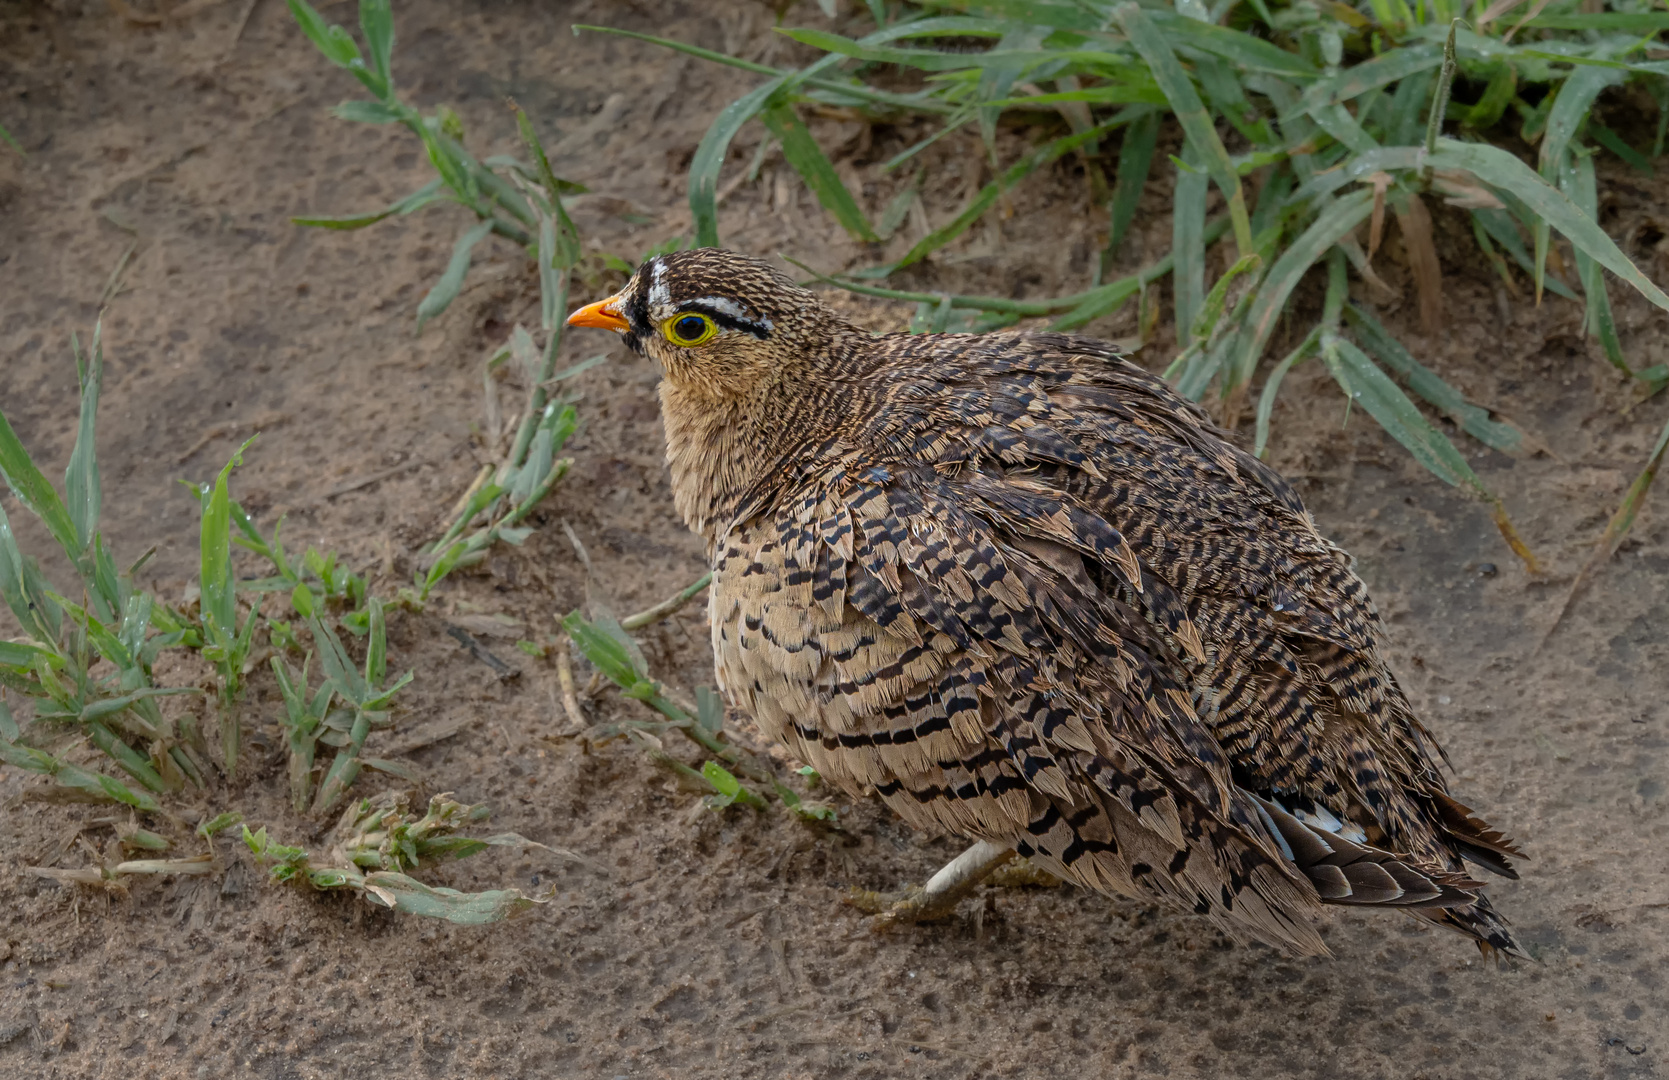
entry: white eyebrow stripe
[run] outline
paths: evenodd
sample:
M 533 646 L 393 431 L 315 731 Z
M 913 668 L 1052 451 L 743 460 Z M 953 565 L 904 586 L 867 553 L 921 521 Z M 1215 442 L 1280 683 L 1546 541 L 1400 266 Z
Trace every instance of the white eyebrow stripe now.
M 653 262 L 650 287 L 647 297 L 648 305 L 652 311 L 657 311 L 669 304 L 670 300 L 670 293 L 664 281 L 665 263 L 657 258 Z
M 770 318 L 760 315 L 753 315 L 743 305 L 731 298 L 718 296 L 708 296 L 690 300 L 685 303 L 692 306 L 702 306 L 728 315 L 740 321 L 763 327 L 767 331 L 774 329 Z

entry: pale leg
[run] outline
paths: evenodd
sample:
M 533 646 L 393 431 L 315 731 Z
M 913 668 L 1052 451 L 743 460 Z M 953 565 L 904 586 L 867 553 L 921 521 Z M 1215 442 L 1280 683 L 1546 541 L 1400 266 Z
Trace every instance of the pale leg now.
M 957 904 L 994 871 L 1017 855 L 1012 847 L 981 840 L 953 860 L 930 878 L 924 886 L 912 886 L 895 894 L 856 890 L 848 896 L 847 902 L 860 909 L 878 915 L 876 927 L 935 920 L 951 915 Z

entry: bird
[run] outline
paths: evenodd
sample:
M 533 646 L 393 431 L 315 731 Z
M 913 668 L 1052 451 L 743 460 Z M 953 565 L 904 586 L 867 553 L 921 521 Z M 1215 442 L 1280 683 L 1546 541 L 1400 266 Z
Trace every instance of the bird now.
M 1200 916 L 1236 942 L 1260 942 L 1297 956 L 1329 954 L 1320 932 L 1326 905 L 1394 908 L 1472 939 L 1486 956 L 1527 956 L 1469 868 L 1515 879 L 1520 848 L 1448 793 L 1439 765 L 1446 759 L 1389 668 L 1383 624 L 1349 554 L 1323 536 L 1291 484 L 1170 387 L 1101 340 L 1049 332 L 871 333 L 762 260 L 719 248 L 699 248 L 648 257 L 616 294 L 575 310 L 567 325 L 610 329 L 661 366 L 659 394 L 675 510 L 705 543 L 712 573 L 708 615 L 717 679 L 728 700 L 827 782 L 855 796 L 873 793 L 914 827 L 968 837 L 974 845 L 925 885 L 891 897 L 877 909 L 902 921 L 943 915 L 990 871 L 1016 854 L 1069 883 Z

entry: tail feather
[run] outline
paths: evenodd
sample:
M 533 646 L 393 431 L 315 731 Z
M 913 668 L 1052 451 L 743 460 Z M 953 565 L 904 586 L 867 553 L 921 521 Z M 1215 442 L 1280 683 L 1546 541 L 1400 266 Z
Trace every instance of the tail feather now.
M 1485 958 L 1499 960 L 1503 955 L 1521 959 L 1534 959 L 1517 942 L 1508 928 L 1509 922 L 1494 909 L 1487 897 L 1478 894 L 1471 905 L 1460 907 L 1436 908 L 1420 908 L 1409 911 L 1411 915 L 1470 938 L 1474 941 Z
M 1342 833 L 1314 827 L 1300 820 L 1272 800 L 1253 796 L 1270 830 L 1295 868 L 1308 878 L 1324 903 L 1432 908 L 1464 907 L 1473 904 L 1481 884 L 1461 873 L 1414 863 L 1403 856 L 1351 840 Z
M 1517 846 L 1500 832 L 1474 816 L 1470 808 L 1442 792 L 1433 792 L 1432 797 L 1442 827 L 1462 857 L 1499 875 L 1516 880 L 1519 876 L 1508 861 L 1508 857 L 1527 858 Z
M 1471 938 L 1486 957 L 1498 959 L 1502 956 L 1531 959 L 1510 933 L 1507 921 L 1479 891 L 1483 884 L 1456 871 L 1443 870 L 1352 840 L 1342 834 L 1301 821 L 1272 800 L 1252 795 L 1267 827 L 1291 863 L 1311 882 L 1324 904 L 1400 906 L 1417 918 Z M 1470 816 L 1470 810 L 1446 796 L 1440 796 L 1445 826 L 1467 830 L 1477 849 L 1504 864 L 1504 853 L 1519 854 L 1509 841 Z M 1492 863 L 1479 859 L 1482 864 L 1493 869 Z

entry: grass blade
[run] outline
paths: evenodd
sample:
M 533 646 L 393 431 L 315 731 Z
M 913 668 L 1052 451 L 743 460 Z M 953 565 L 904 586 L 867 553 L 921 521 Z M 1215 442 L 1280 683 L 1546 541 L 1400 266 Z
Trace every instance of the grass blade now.
M 743 125 L 764 107 L 772 96 L 787 85 L 788 75 L 781 75 L 765 83 L 725 107 L 703 137 L 691 162 L 688 184 L 688 200 L 691 208 L 696 247 L 719 247 L 716 199 L 718 178 L 731 141 Z
M 382 905 L 405 913 L 441 919 L 457 924 L 475 926 L 502 921 L 545 901 L 529 897 L 515 889 L 466 893 L 447 888 L 432 887 L 406 875 L 391 871 L 379 871 L 365 875 L 363 885 L 366 895 Z
M 1565 597 L 1557 615 L 1542 637 L 1538 650 L 1552 637 L 1572 605 L 1593 575 L 1603 563 L 1615 555 L 1633 525 L 1660 468 L 1669 444 L 1669 423 L 1666 423 L 1644 467 L 1630 486 L 1618 508 L 1609 520 L 1592 554 L 1577 575 Z
M 1577 67 L 1559 90 L 1549 113 L 1539 149 L 1538 172 L 1549 185 L 1557 184 L 1560 166 L 1569 143 L 1592 109 L 1594 102 L 1603 90 L 1622 81 L 1622 73 L 1605 68 Z M 1534 286 L 1538 305 L 1542 296 L 1549 239 L 1549 218 L 1540 214 L 1534 228 L 1535 260 Z
M 1239 256 L 1254 251 L 1246 203 L 1236 170 L 1195 88 L 1165 38 L 1144 11 L 1133 2 L 1127 2 L 1116 8 L 1116 15 L 1133 45 L 1149 67 L 1165 94 L 1188 140 L 1200 154 L 1207 170 L 1226 198 Z
M 1429 423 L 1410 399 L 1359 349 L 1348 341 L 1330 333 L 1322 338 L 1322 355 L 1331 373 L 1352 402 L 1360 404 L 1389 434 L 1410 451 L 1418 462 L 1448 484 L 1481 493 L 1486 491 L 1463 458 L 1446 437 Z
M 358 48 L 342 28 L 327 23 L 317 10 L 304 0 L 287 0 L 287 5 L 299 27 L 312 44 L 333 64 L 351 70 L 353 62 L 361 60 Z
M 797 172 L 823 205 L 851 235 L 863 240 L 874 242 L 879 240 L 863 212 L 794 108 L 786 103 L 774 103 L 762 112 L 761 118 L 769 130 L 780 140 L 784 158 Z
M 384 88 L 381 96 L 390 96 L 394 90 L 391 69 L 391 55 L 395 37 L 390 0 L 360 0 L 359 13 L 361 28 L 365 37 L 373 69 L 382 82 Z
M 1372 190 L 1359 190 L 1329 204 L 1304 233 L 1300 235 L 1272 265 L 1248 313 L 1239 370 L 1235 379 L 1236 385 L 1246 386 L 1292 290 L 1311 266 L 1342 238 L 1367 219 L 1372 210 L 1373 196 Z
M 1575 254 L 1577 274 L 1583 288 L 1586 304 L 1585 319 L 1588 332 L 1599 339 L 1610 363 L 1625 374 L 1634 378 L 1635 374 L 1624 353 L 1616 328 L 1603 270 L 1599 264 L 1580 249 Z M 1560 172 L 1560 186 L 1589 218 L 1597 220 L 1597 187 L 1592 154 L 1573 147 L 1573 153 L 1565 157 Z
M 890 199 L 884 208 L 875 228 L 877 236 L 883 240 L 889 239 L 903 223 L 914 201 L 919 197 L 921 172 L 918 168 L 914 176 Z
M 1615 554 L 1631 528 L 1660 467 L 1666 450 L 1669 446 L 1669 424 L 1666 424 L 1643 470 L 1634 480 L 1616 512 L 1609 521 L 1600 541 L 1599 548 L 1607 558 Z
M 411 121 L 412 114 L 401 107 L 388 105 L 378 101 L 350 100 L 339 104 L 332 109 L 332 113 L 336 118 L 351 122 L 374 124 L 382 124 Z
M 337 217 L 320 216 L 292 217 L 291 222 L 297 225 L 338 230 L 354 230 L 363 228 L 392 216 L 407 214 L 435 202 L 442 201 L 449 197 L 443 189 L 444 180 L 437 178 L 410 195 L 381 210 L 366 214 Z
M 1017 69 L 1021 73 L 1045 63 L 1062 60 L 1078 60 L 1093 64 L 1103 64 L 1116 59 L 1106 52 L 1062 50 L 1046 53 L 1029 49 L 995 48 L 978 52 L 944 51 L 920 48 L 904 48 L 870 43 L 874 38 L 857 41 L 822 30 L 799 28 L 779 31 L 793 40 L 822 50 L 832 56 L 889 64 L 931 72 L 948 72 L 969 69 Z M 978 21 L 969 20 L 959 29 L 958 36 L 973 36 L 981 30 Z M 987 34 L 1001 31 L 985 30 Z
M 545 189 L 547 203 L 555 222 L 556 233 L 554 246 L 546 246 L 543 230 L 541 234 L 542 270 L 547 260 L 556 269 L 567 270 L 576 265 L 581 256 L 577 229 L 568 214 L 561 197 L 566 194 L 581 194 L 587 190 L 581 185 L 559 178 L 554 174 L 541 141 L 527 112 L 518 105 L 514 107 L 519 133 L 534 162 L 538 179 Z M 552 295 L 542 276 L 542 296 Z M 554 320 L 542 324 L 547 331 L 554 330 Z
M 1189 333 L 1193 340 L 1204 341 L 1212 337 L 1221 317 L 1229 289 L 1235 279 L 1242 275 L 1256 271 L 1261 265 L 1261 257 L 1255 252 L 1239 259 L 1225 270 L 1207 295 L 1189 329 Z
M 1345 317 L 1361 340 L 1362 345 L 1378 359 L 1404 377 L 1413 391 L 1455 421 L 1464 430 L 1482 443 L 1505 453 L 1515 453 L 1523 449 L 1524 435 L 1517 428 L 1491 419 L 1488 410 L 1468 402 L 1461 393 L 1419 362 L 1365 309 L 1351 303 L 1344 308 Z
M 1541 572 L 1538 563 L 1515 529 L 1499 498 L 1486 488 L 1450 441 L 1426 420 L 1412 401 L 1355 344 L 1330 333 L 1322 334 L 1322 355 L 1330 371 L 1353 402 L 1360 402 L 1365 410 L 1427 469 L 1450 484 L 1467 490 L 1491 506 L 1494 521 L 1507 543 L 1532 574 Z
M 4 414 L 0 411 L 0 471 L 13 493 L 24 506 L 43 522 L 72 562 L 79 564 L 82 550 L 75 524 L 58 493 L 35 466 Z
M 1649 177 L 1654 175 L 1654 169 L 1650 157 L 1634 149 L 1616 132 L 1590 117 L 1588 131 L 1592 138 L 1627 163 L 1638 172 Z M 1663 111 L 1660 105 L 1660 118 Z
M 1467 170 L 1487 184 L 1516 196 L 1535 214 L 1570 239 L 1574 246 L 1600 263 L 1637 290 L 1655 305 L 1669 311 L 1669 298 L 1638 269 L 1599 226 L 1569 199 L 1511 153 L 1498 147 L 1442 139 L 1431 160 L 1435 167 Z
M 841 105 L 884 105 L 902 110 L 947 114 L 955 112 L 955 108 L 923 94 L 898 94 L 877 90 L 856 82 L 846 82 L 818 77 L 806 77 L 804 84 L 825 91 L 823 97 Z M 576 35 L 585 31 L 602 33 L 639 40 L 713 62 L 764 75 L 787 76 L 795 73 L 666 38 L 617 28 L 576 23 L 572 28 Z M 864 40 L 887 40 L 906 35 L 901 32 L 903 28 L 895 24 Z M 918 28 L 933 20 L 922 20 L 909 24 L 911 28 Z
M 1539 29 L 1562 30 L 1595 30 L 1647 35 L 1669 30 L 1669 12 L 1604 12 L 1595 13 L 1539 15 L 1529 20 L 1527 26 Z
M 1252 254 L 1252 221 L 1247 213 L 1247 204 L 1235 168 L 1193 84 L 1167 41 L 1143 10 L 1134 3 L 1123 3 L 1117 7 L 1117 16 L 1132 44 L 1152 71 L 1188 139 L 1205 163 L 1205 167 L 1228 201 L 1228 219 L 1232 222 L 1238 254 Z
M 1163 258 L 1136 273 L 1098 287 L 1080 296 L 1076 305 L 1052 324 L 1051 329 L 1064 332 L 1077 329 L 1096 319 L 1115 311 L 1128 299 L 1141 293 L 1150 285 L 1172 272 L 1174 265 L 1174 253 L 1167 253 Z M 1204 243 L 1209 246 L 1228 231 L 1229 221 L 1226 216 L 1219 216 L 1207 224 L 1203 235 Z
M 986 185 L 954 220 L 934 231 L 920 241 L 899 261 L 886 269 L 886 274 L 912 265 L 957 237 L 990 208 L 1002 194 L 1036 171 L 1082 145 L 1095 140 L 1126 121 L 1116 117 L 1084 132 L 1063 137 L 1046 144 L 1007 169 L 999 178 Z
M 1184 158 L 1176 163 L 1177 172 L 1173 198 L 1173 240 L 1172 253 L 1175 260 L 1173 275 L 1174 315 L 1179 348 L 1191 344 L 1191 329 L 1199 313 L 1205 294 L 1205 248 L 1203 237 L 1209 182 L 1209 176 L 1199 168 L 1199 152 L 1191 145 L 1184 148 Z
M 1443 50 L 1436 46 L 1421 44 L 1389 50 L 1375 57 L 1341 70 L 1335 74 L 1318 80 L 1305 89 L 1299 109 L 1305 113 L 1325 105 L 1343 104 L 1372 90 L 1407 80 L 1422 73 L 1438 68 L 1443 63 Z
M 89 355 L 83 356 L 76 336 L 72 333 L 72 345 L 80 387 L 80 412 L 75 442 L 65 474 L 65 498 L 67 512 L 75 529 L 80 550 L 87 550 L 98 527 L 101 503 L 100 477 L 96 454 L 96 418 L 102 386 L 103 364 L 101 323 L 96 323 Z M 115 617 L 116 598 L 109 597 L 111 609 L 102 614 L 107 620 Z
M 56 646 L 62 626 L 62 611 L 41 575 L 34 559 L 25 557 L 18 546 L 4 509 L 0 507 L 0 591 L 21 626 L 41 642 Z
M 1266 381 L 1256 406 L 1255 421 L 1254 455 L 1260 459 L 1266 458 L 1267 445 L 1269 440 L 1273 408 L 1282 382 L 1292 367 L 1312 354 L 1323 329 L 1318 325 L 1285 357 L 1272 369 Z
M 442 276 L 428 292 L 420 303 L 417 314 L 417 329 L 420 333 L 426 321 L 444 311 L 460 292 L 469 268 L 473 248 L 493 230 L 492 221 L 483 221 L 462 235 L 456 243 L 447 267 Z
M 0 739 L 0 760 L 19 769 L 52 776 L 60 786 L 83 793 L 99 801 L 117 802 L 145 812 L 157 812 L 161 807 L 150 793 L 143 791 L 135 792 L 120 781 L 63 761 L 41 751 Z
M 1113 192 L 1110 201 L 1109 241 L 1102 258 L 1103 274 L 1109 269 L 1134 217 L 1150 171 L 1158 134 L 1160 115 L 1156 112 L 1150 112 L 1133 121 L 1126 130 L 1120 150 Z
M 1475 224 L 1492 240 L 1506 250 L 1516 264 L 1533 280 L 1535 273 L 1535 264 L 1528 250 L 1525 246 L 1518 222 L 1509 210 L 1478 208 L 1470 211 Z M 1545 279 L 1547 289 L 1562 297 L 1575 301 L 1581 299 L 1557 278 L 1550 277 Z
M 230 559 L 230 504 L 228 483 L 231 470 L 242 463 L 242 452 L 249 445 L 246 441 L 233 455 L 220 472 L 212 488 L 204 494 L 200 532 L 200 609 L 207 640 L 219 644 L 230 641 L 236 636 L 235 585 Z

